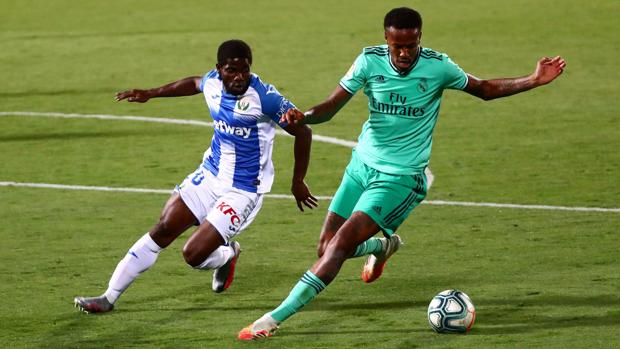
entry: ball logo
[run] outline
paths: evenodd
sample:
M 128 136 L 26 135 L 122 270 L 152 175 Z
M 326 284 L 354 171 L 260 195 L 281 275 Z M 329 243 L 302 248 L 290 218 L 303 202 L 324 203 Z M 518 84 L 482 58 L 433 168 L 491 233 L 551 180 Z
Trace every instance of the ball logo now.
M 221 211 L 224 215 L 226 215 L 230 216 L 230 221 L 233 226 L 237 226 L 240 222 L 240 219 L 235 210 L 229 205 L 224 202 L 221 202 L 216 208 Z

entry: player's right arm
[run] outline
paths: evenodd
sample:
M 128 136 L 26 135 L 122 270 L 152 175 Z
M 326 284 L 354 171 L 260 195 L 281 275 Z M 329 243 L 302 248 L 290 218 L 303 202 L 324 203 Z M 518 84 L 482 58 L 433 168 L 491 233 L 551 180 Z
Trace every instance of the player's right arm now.
M 192 76 L 158 87 L 146 90 L 136 89 L 120 92 L 116 94 L 116 100 L 120 101 L 125 99 L 130 102 L 136 102 L 143 103 L 152 98 L 163 97 L 171 97 L 195 95 L 201 92 L 201 87 L 202 77 L 198 76 Z

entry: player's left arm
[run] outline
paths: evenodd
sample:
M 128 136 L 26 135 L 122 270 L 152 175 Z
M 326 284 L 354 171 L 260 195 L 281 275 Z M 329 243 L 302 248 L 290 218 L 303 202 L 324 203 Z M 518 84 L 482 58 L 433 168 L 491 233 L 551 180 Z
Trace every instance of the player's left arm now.
M 285 125 L 284 130 L 295 137 L 294 148 L 294 158 L 295 160 L 291 188 L 291 190 L 297 202 L 298 209 L 304 211 L 303 205 L 311 209 L 318 206 L 318 201 L 311 193 L 307 185 L 304 180 L 309 165 L 312 136 L 312 131 L 307 125 L 299 123 Z M 299 110 L 292 108 L 289 112 L 295 111 L 303 116 Z
M 532 89 L 549 83 L 556 79 L 563 71 L 566 65 L 565 60 L 559 56 L 552 58 L 544 57 L 538 61 L 535 71 L 531 74 L 527 76 L 512 78 L 491 79 L 487 80 L 479 79 L 467 73 L 468 82 L 463 90 L 470 94 L 485 100 L 489 100 L 512 95 Z

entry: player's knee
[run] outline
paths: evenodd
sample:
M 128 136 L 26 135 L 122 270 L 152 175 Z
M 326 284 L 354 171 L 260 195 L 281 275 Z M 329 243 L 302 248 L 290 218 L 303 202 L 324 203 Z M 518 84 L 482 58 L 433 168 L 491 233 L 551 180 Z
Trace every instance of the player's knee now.
M 191 244 L 186 244 L 183 248 L 182 252 L 184 259 L 187 264 L 193 268 L 197 268 L 204 260 L 200 254 L 193 248 L 192 248 Z

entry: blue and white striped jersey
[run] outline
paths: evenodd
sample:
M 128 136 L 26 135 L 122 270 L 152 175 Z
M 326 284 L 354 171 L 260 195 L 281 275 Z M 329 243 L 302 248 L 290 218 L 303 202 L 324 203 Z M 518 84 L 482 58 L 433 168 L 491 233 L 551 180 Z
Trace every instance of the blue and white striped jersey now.
M 295 107 L 292 103 L 281 95 L 272 85 L 263 83 L 257 75 L 251 74 L 249 89 L 242 95 L 236 96 L 226 92 L 217 70 L 212 70 L 203 77 L 200 87 L 213 119 L 214 134 L 212 139 L 210 148 L 203 154 L 203 166 L 224 183 L 236 188 L 251 192 L 264 193 L 269 192 L 273 183 L 274 171 L 272 160 L 272 151 L 276 124 L 283 128 L 287 123 L 279 124 L 279 117 L 289 109 Z

